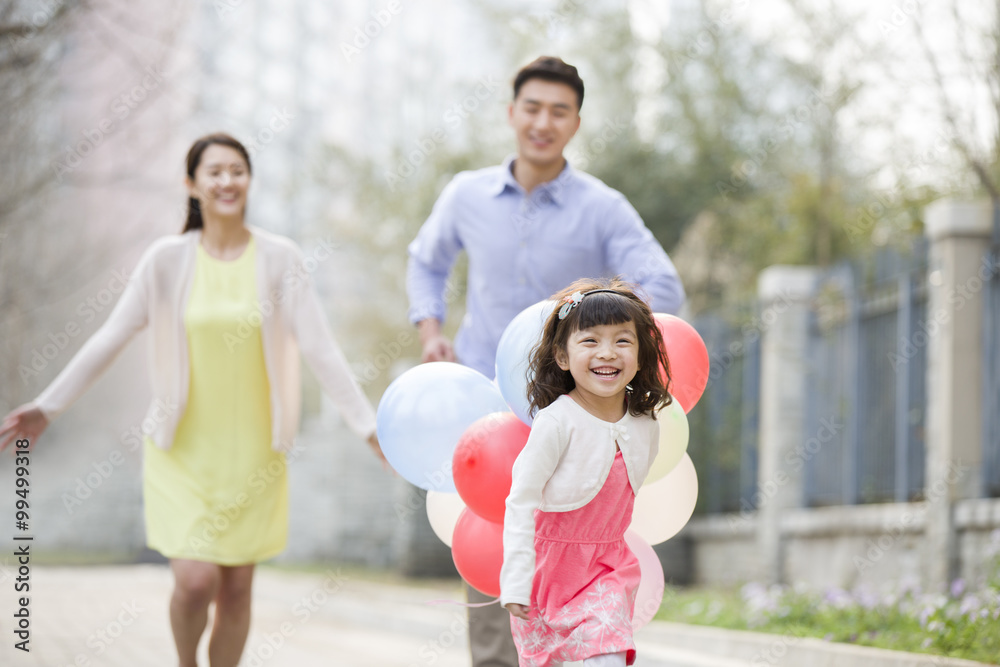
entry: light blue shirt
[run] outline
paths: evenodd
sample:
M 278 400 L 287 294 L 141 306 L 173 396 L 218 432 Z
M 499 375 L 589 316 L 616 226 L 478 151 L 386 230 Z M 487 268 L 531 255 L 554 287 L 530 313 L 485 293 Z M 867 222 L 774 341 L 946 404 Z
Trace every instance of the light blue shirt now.
M 444 322 L 447 303 L 446 282 L 460 250 L 468 253 L 468 275 L 466 313 L 455 340 L 455 353 L 460 362 L 493 378 L 497 345 L 506 326 L 521 310 L 558 292 L 579 278 L 619 276 L 642 287 L 654 312 L 676 313 L 685 299 L 684 290 L 672 262 L 625 197 L 596 178 L 566 165 L 557 178 L 534 188 L 529 197 L 511 174 L 512 156 L 501 165 L 457 174 L 443 190 L 431 213 L 409 248 L 407 287 L 410 304 L 409 317 L 413 324 L 430 317 Z

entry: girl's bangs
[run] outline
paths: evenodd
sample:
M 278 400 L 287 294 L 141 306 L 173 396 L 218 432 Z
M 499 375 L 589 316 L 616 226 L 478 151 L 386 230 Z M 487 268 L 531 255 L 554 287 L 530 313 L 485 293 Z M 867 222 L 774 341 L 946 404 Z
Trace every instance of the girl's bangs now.
M 586 296 L 574 310 L 577 311 L 575 319 L 571 323 L 572 330 L 588 329 L 597 326 L 609 324 L 619 324 L 636 320 L 636 306 L 629 297 L 604 292 Z

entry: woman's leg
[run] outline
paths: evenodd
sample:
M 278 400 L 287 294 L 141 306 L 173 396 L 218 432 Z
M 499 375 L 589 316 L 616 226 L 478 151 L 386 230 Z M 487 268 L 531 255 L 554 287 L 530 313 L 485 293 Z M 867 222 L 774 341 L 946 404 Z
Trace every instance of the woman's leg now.
M 624 667 L 626 664 L 626 652 L 617 652 L 619 653 L 597 655 L 586 659 L 582 661 L 583 667 Z
M 170 618 L 180 667 L 197 667 L 196 654 L 198 644 L 207 623 L 209 605 L 219 592 L 222 579 L 222 568 L 215 564 L 183 559 L 171 559 L 170 564 L 174 575 L 175 585 L 170 604 Z
M 215 618 L 209 646 L 210 667 L 236 667 L 243 651 L 249 630 L 251 610 L 251 593 L 254 564 L 221 568 L 221 583 L 216 598 Z

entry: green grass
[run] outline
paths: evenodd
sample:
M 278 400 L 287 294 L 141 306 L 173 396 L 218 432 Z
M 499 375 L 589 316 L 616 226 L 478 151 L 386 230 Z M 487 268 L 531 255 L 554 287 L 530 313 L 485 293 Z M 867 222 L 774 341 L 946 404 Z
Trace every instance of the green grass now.
M 866 646 L 968 659 L 993 664 L 1000 655 L 1000 587 L 986 586 L 966 591 L 962 582 L 956 582 L 951 595 L 932 595 L 913 590 L 876 596 L 860 591 L 850 592 L 833 590 L 825 594 L 780 587 L 766 588 L 751 584 L 741 589 L 667 588 L 657 619 L 675 622 L 760 632 L 817 638 Z

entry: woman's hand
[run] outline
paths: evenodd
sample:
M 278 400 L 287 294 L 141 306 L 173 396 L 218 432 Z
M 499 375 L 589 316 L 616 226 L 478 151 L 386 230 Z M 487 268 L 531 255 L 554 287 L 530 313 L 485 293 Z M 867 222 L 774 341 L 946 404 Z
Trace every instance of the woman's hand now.
M 0 453 L 14 440 L 23 438 L 29 440 L 29 450 L 34 446 L 37 440 L 47 427 L 49 422 L 42 412 L 32 403 L 28 403 L 19 407 L 6 416 L 0 424 Z
M 373 433 L 368 437 L 367 442 L 381 462 L 384 469 L 391 470 L 391 467 L 381 449 L 376 433 Z
M 529 615 L 530 608 L 527 606 L 515 603 L 510 603 L 504 606 L 512 615 L 526 621 L 530 620 Z

